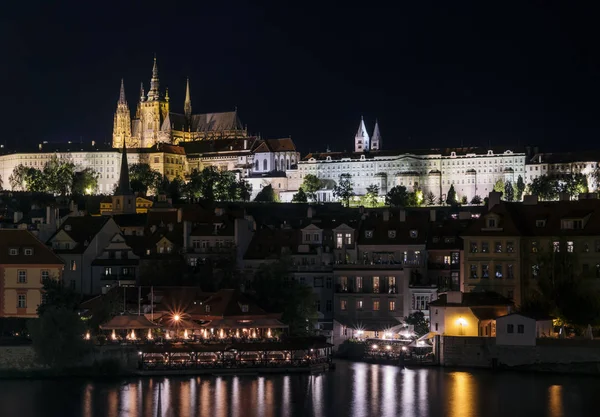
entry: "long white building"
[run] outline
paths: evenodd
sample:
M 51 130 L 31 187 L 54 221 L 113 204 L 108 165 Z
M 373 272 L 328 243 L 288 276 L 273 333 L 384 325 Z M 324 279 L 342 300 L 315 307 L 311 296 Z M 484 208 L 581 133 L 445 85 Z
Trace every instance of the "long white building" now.
M 444 199 L 451 185 L 453 185 L 459 199 L 466 196 L 469 201 L 476 195 L 487 196 L 499 179 L 506 181 L 516 182 L 520 174 L 525 180 L 526 153 L 504 148 L 454 148 L 402 151 L 381 150 L 381 136 L 377 124 L 373 137 L 377 138 L 378 149 L 368 148 L 369 137 L 362 119 L 355 140 L 355 150 L 365 149 L 349 153 L 339 152 L 311 153 L 307 155 L 299 162 L 297 170 L 287 170 L 289 190 L 297 190 L 306 175 L 312 174 L 323 180 L 338 181 L 341 174 L 351 174 L 354 191 L 357 195 L 365 195 L 367 187 L 373 184 L 378 185 L 380 196 L 396 185 L 405 185 L 410 192 L 419 189 L 425 194 L 431 191 L 438 198 Z

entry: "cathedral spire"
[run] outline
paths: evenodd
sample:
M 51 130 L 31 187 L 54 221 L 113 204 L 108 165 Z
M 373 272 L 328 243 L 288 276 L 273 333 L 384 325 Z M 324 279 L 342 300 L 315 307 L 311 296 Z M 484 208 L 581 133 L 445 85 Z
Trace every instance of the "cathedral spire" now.
M 355 137 L 355 152 L 365 152 L 369 150 L 369 136 L 366 129 L 363 117 L 361 115 L 361 121 L 357 133 Z
M 125 96 L 124 84 L 124 80 L 122 77 L 121 82 L 120 93 L 118 105 L 127 105 L 126 97 Z
M 154 60 L 152 72 L 152 76 L 150 85 L 150 89 L 148 95 L 148 100 L 151 101 L 157 100 L 160 98 L 159 87 L 159 83 L 156 54 Z
M 375 126 L 371 140 L 371 150 L 376 151 L 381 150 L 382 142 L 382 140 L 378 123 L 378 121 L 376 118 Z
M 187 78 L 186 89 L 186 93 L 185 98 L 184 109 L 185 115 L 188 120 L 191 118 L 192 111 L 191 100 L 190 88 L 189 77 Z
M 121 168 L 118 185 L 114 195 L 120 196 L 133 194 L 130 186 L 129 173 L 128 163 L 127 158 L 126 143 L 127 142 L 123 141 Z
M 145 97 L 145 94 L 143 82 L 141 82 L 140 89 L 140 101 L 144 101 Z

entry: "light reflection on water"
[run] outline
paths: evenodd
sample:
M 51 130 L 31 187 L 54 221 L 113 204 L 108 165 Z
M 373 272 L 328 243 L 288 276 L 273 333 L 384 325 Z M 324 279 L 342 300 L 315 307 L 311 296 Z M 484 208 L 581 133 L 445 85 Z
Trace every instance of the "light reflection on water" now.
M 321 375 L 278 375 L 227 377 L 204 376 L 169 378 L 143 378 L 116 382 L 75 380 L 69 381 L 0 381 L 0 415 L 26 417 L 58 416 L 67 417 L 123 417 L 127 416 L 156 417 L 259 417 L 329 416 L 378 417 L 428 417 L 433 416 L 466 417 L 506 416 L 510 417 L 527 416 L 563 417 L 592 415 L 589 410 L 596 410 L 596 393 L 600 388 L 600 380 L 594 378 L 507 373 L 452 371 L 437 368 L 421 369 L 401 369 L 395 366 L 340 362 L 336 371 Z M 36 401 L 22 401 L 24 394 Z

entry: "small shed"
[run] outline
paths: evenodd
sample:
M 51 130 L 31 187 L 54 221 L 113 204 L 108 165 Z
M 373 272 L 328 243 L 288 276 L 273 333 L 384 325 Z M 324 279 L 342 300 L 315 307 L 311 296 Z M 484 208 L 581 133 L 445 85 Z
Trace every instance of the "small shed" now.
M 496 318 L 496 345 L 536 346 L 537 330 L 537 323 L 536 319 L 520 313 L 513 313 Z

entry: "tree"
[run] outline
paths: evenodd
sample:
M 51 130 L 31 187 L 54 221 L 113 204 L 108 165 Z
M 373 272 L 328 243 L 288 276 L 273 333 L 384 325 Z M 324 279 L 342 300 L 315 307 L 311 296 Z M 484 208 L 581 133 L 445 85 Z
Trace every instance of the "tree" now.
M 91 168 L 86 168 L 79 172 L 74 173 L 72 185 L 71 190 L 72 190 L 72 194 L 77 195 L 91 194 L 95 193 L 98 187 L 98 173 Z
M 85 351 L 85 345 L 82 337 L 85 331 L 85 325 L 76 311 L 79 299 L 77 294 L 72 290 L 63 286 L 61 281 L 53 278 L 45 278 L 43 282 L 44 302 L 38 306 L 39 319 L 31 321 L 28 325 L 32 340 L 34 350 L 39 361 L 44 364 L 55 367 L 62 368 L 74 363 Z
M 74 172 L 75 174 L 75 165 L 71 162 L 64 159 L 60 159 L 55 155 L 44 165 L 43 172 L 43 180 L 46 186 L 46 191 L 53 194 L 64 196 L 70 193 L 73 182 Z
M 509 181 L 508 180 L 505 184 L 504 191 L 504 197 L 505 201 L 509 202 L 513 202 L 514 200 L 515 195 L 515 191 L 513 187 L 513 184 Z
M 412 313 L 404 319 L 405 323 L 413 326 L 415 333 L 417 337 L 421 337 L 429 332 L 429 321 L 425 317 L 424 313 L 420 311 Z
M 313 202 L 317 200 L 317 193 L 322 187 L 322 181 L 316 176 L 312 174 L 307 174 L 304 178 L 303 182 L 300 188 L 304 190 L 308 199 Z
M 303 189 L 301 188 L 300 188 L 297 193 L 293 195 L 292 200 L 292 202 L 297 203 L 306 203 L 307 201 L 307 196 Z
M 419 207 L 421 204 L 423 199 L 421 190 L 416 190 L 418 191 L 408 193 L 408 196 L 406 204 L 407 207 Z
M 463 195 L 461 198 L 461 205 L 467 205 L 468 203 L 468 199 L 466 195 Z
M 175 177 L 172 181 L 168 182 L 166 189 L 164 190 L 174 203 L 180 202 L 184 194 L 185 184 L 180 177 Z
M 470 204 L 475 205 L 480 205 L 482 204 L 482 200 L 480 196 L 479 195 L 475 195 L 471 200 Z
M 575 173 L 568 175 L 561 179 L 557 179 L 557 187 L 559 192 L 568 194 L 571 197 L 577 197 L 579 194 L 588 192 L 588 185 L 587 176 L 580 173 Z
M 53 306 L 46 309 L 44 313 L 36 320 L 32 320 L 28 326 L 32 341 L 33 348 L 36 354 L 38 361 L 46 365 L 58 368 L 63 368 L 75 363 L 85 352 L 85 343 L 83 339 L 83 335 L 85 331 L 85 326 L 79 315 L 74 311 L 65 307 Z
M 241 201 L 249 201 L 251 197 L 252 190 L 252 186 L 250 183 L 243 179 L 239 179 L 237 182 L 238 196 Z
M 367 202 L 370 207 L 376 207 L 378 203 L 379 188 L 380 187 L 375 184 L 370 184 L 366 189 L 366 195 L 365 195 Z
M 29 191 L 34 192 L 46 192 L 46 186 L 43 173 L 40 170 L 20 164 L 14 168 L 12 173 L 9 178 L 9 182 L 13 190 Z
M 145 163 L 137 163 L 129 166 L 130 181 L 131 187 L 133 192 L 138 192 L 144 194 L 151 192 L 156 193 L 162 184 L 163 176 L 157 170 L 152 170 L 149 164 Z
M 397 185 L 389 190 L 385 197 L 385 204 L 390 206 L 397 207 L 408 207 L 409 194 L 405 186 Z
M 455 192 L 454 186 L 452 183 L 451 186 L 447 193 L 446 204 L 451 205 L 455 205 L 457 201 L 456 190 Z
M 4 190 L 3 189 L 3 180 L 1 175 L 0 177 L 0 191 Z
M 340 175 L 338 183 L 334 186 L 333 191 L 333 195 L 338 198 L 340 198 L 347 208 L 348 206 L 349 208 L 350 200 L 355 194 L 354 193 L 351 177 L 351 174 L 345 173 Z
M 272 185 L 269 184 L 262 188 L 253 201 L 258 202 L 275 202 L 276 200 L 276 196 L 274 191 Z
M 235 175 L 229 171 L 224 171 L 222 172 L 217 172 L 218 175 L 214 177 L 214 196 L 216 201 L 235 201 L 237 193 L 237 187 Z
M 437 201 L 437 199 L 435 195 L 432 191 L 430 191 L 425 195 L 425 199 L 426 205 L 431 206 L 432 206 L 436 205 Z
M 503 179 L 498 179 L 494 185 L 493 191 L 504 193 L 505 191 L 505 184 Z
M 541 176 L 536 178 L 529 184 L 529 192 L 534 195 L 537 195 L 540 200 L 545 201 L 556 200 L 558 197 L 559 190 L 557 181 L 550 177 L 546 175 Z
M 276 313 L 283 313 L 281 320 L 289 326 L 290 334 L 296 336 L 308 335 L 313 333 L 315 323 L 317 319 L 316 301 L 313 289 L 290 278 L 288 263 L 285 259 L 271 264 L 262 264 L 257 271 L 252 282 L 252 289 L 259 304 L 268 311 Z
M 525 184 L 523 179 L 521 175 L 519 175 L 516 184 L 516 193 L 515 198 L 517 201 L 521 201 L 523 197 L 523 194 L 525 190 Z

